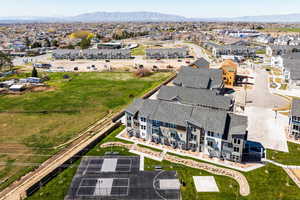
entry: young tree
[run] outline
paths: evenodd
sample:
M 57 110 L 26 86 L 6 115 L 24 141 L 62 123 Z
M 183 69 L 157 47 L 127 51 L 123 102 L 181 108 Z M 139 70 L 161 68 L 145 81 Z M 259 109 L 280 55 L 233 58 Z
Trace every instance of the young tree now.
M 52 40 L 52 46 L 58 47 L 59 45 L 58 41 L 56 40 Z
M 86 49 L 90 47 L 91 43 L 90 39 L 85 38 L 83 39 L 82 39 L 79 45 L 81 48 L 82 49 Z
M 32 77 L 38 77 L 38 73 L 35 67 L 34 67 L 32 71 Z
M 34 42 L 31 47 L 32 48 L 39 48 L 43 46 L 38 42 Z

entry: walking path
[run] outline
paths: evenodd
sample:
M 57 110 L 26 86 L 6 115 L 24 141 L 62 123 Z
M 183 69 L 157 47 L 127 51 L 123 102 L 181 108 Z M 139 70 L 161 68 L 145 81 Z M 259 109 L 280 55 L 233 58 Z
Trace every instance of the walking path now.
M 144 171 L 144 156 L 140 156 L 140 171 Z
M 140 140 L 136 138 L 132 137 L 133 138 L 125 137 L 126 133 L 126 129 L 119 134 L 115 137 L 117 138 L 135 143 L 135 144 L 139 144 L 163 151 L 165 155 L 167 152 L 175 154 L 182 156 L 189 157 L 195 159 L 200 160 L 214 164 L 237 170 L 245 172 L 248 172 L 259 168 L 264 166 L 264 164 L 263 163 L 259 163 L 243 164 L 227 161 L 225 160 L 223 161 L 217 158 L 209 158 L 209 156 L 200 152 L 193 152 L 176 149 L 174 149 L 165 145 L 157 144 L 153 144 L 152 142 L 148 141 Z M 152 159 L 160 161 L 163 159 L 161 158 L 153 157 L 155 158 L 150 158 Z
M 250 193 L 250 187 L 248 182 L 245 176 L 241 173 L 237 171 L 230 169 L 215 166 L 210 164 L 197 161 L 189 159 L 181 158 L 174 155 L 166 154 L 163 152 L 158 152 L 142 147 L 139 146 L 135 144 L 127 144 L 120 142 L 111 142 L 103 144 L 100 146 L 104 148 L 115 147 L 121 147 L 126 148 L 130 150 L 133 150 L 138 151 L 144 154 L 149 154 L 149 156 L 162 157 L 163 157 L 163 159 L 173 163 L 181 164 L 189 167 L 204 170 L 210 173 L 218 175 L 227 176 L 232 178 L 238 182 L 240 190 L 240 194 L 243 196 L 248 196 Z

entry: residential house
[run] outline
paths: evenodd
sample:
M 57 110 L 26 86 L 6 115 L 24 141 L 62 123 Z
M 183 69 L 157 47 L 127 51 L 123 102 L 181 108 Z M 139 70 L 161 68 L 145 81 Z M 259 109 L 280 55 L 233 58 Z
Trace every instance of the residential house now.
M 212 54 L 216 57 L 221 57 L 225 55 L 230 55 L 246 57 L 254 57 L 256 56 L 256 52 L 258 49 L 254 47 L 243 46 L 233 45 L 224 45 L 226 46 L 222 46 L 214 47 L 212 50 Z
M 274 38 L 272 36 L 268 35 L 261 35 L 256 38 L 255 39 L 256 42 L 265 44 L 269 44 L 274 42 Z
M 266 55 L 270 57 L 280 56 L 282 55 L 289 54 L 295 52 L 299 52 L 300 50 L 300 46 L 295 46 L 279 45 L 274 45 L 272 46 L 266 46 Z
M 237 70 L 238 64 L 234 62 L 231 60 L 225 60 L 221 65 L 220 69 L 223 71 L 223 80 L 226 88 L 233 88 L 234 85 L 236 80 Z
M 128 135 L 144 139 L 145 140 L 154 142 L 180 149 L 202 152 L 212 157 L 239 162 L 243 162 L 243 153 L 247 139 L 247 117 L 231 113 L 227 111 L 214 109 L 205 108 L 197 106 L 185 105 L 167 101 L 144 99 L 137 99 L 125 110 L 126 122 L 126 128 Z
M 277 67 L 281 69 L 286 83 L 288 83 L 288 87 L 291 88 L 298 88 L 300 85 L 300 52 L 295 52 L 297 53 L 286 54 L 288 55 L 279 56 L 277 62 Z
M 296 99 L 293 99 L 290 113 L 289 118 L 289 135 L 295 139 L 296 140 L 300 139 L 300 100 Z

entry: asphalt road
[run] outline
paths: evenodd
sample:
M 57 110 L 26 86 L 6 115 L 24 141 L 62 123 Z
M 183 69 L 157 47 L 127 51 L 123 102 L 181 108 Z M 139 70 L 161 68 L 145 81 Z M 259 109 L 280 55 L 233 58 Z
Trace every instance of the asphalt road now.
M 256 72 L 256 80 L 255 85 L 253 89 L 249 91 L 247 91 L 247 106 L 251 106 L 265 108 L 269 108 L 284 107 L 288 105 L 288 103 L 284 98 L 277 95 L 274 95 L 270 93 L 268 86 L 268 74 L 265 70 L 261 69 L 257 69 Z

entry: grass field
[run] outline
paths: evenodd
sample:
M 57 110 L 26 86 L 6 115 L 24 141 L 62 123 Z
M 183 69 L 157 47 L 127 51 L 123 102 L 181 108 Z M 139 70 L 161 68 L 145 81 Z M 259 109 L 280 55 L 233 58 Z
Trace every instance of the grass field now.
M 133 49 L 131 52 L 132 56 L 144 56 L 145 55 L 145 51 L 146 47 L 142 45 L 137 46 L 139 47 Z
M 265 29 L 262 31 L 271 32 L 293 32 L 298 33 L 300 32 L 300 28 L 268 28 L 270 29 Z
M 179 178 L 186 184 L 181 189 L 183 200 L 204 200 L 208 199 L 213 200 L 262 200 L 260 199 L 269 200 L 279 199 L 284 200 L 300 200 L 300 191 L 297 187 L 282 169 L 273 165 L 269 164 L 264 167 L 244 174 L 249 182 L 251 190 L 251 194 L 246 197 L 239 196 L 239 191 L 238 184 L 232 179 L 227 177 L 214 175 L 204 171 L 177 164 L 171 163 L 167 161 L 160 162 L 145 158 L 145 170 L 154 170 L 154 166 L 158 165 L 162 166 L 164 170 L 177 170 Z M 46 185 L 43 187 L 32 196 L 26 200 L 37 200 L 41 199 L 54 200 L 59 200 L 63 199 L 67 192 L 73 177 L 80 162 L 78 161 L 53 179 Z M 220 193 L 196 193 L 192 176 L 214 176 L 220 190 Z M 100 144 L 111 141 L 116 141 L 113 135 L 117 135 L 122 130 L 122 126 L 107 137 L 86 154 L 92 156 L 101 156 L 107 151 L 118 151 L 122 155 L 134 155 L 129 153 L 127 149 L 118 148 L 108 148 L 106 149 L 100 148 Z
M 284 152 L 281 152 L 268 149 L 267 152 L 267 157 L 268 159 L 273 160 L 285 165 L 300 165 L 300 145 L 294 143 L 288 142 L 288 147 L 289 151 L 288 153 Z
M 135 98 L 143 94 L 158 85 L 170 75 L 169 73 L 156 73 L 149 77 L 141 78 L 136 78 L 130 73 L 121 73 L 112 72 L 108 73 L 55 73 L 47 74 L 51 79 L 46 83 L 55 89 L 53 91 L 35 92 L 29 92 L 23 95 L 12 95 L 0 96 L 0 162 L 7 163 L 0 167 L 0 189 L 2 189 L 22 175 L 35 167 L 29 167 L 15 166 L 19 163 L 39 163 L 45 160 L 56 152 L 53 147 L 61 144 L 76 136 L 79 131 L 83 130 L 89 125 L 105 116 L 109 113 L 118 111 L 128 104 Z M 71 79 L 62 79 L 65 74 L 69 75 Z M 44 114 L 36 113 L 43 111 Z

